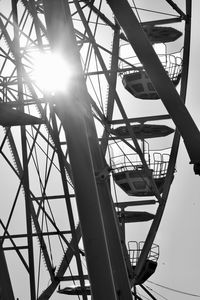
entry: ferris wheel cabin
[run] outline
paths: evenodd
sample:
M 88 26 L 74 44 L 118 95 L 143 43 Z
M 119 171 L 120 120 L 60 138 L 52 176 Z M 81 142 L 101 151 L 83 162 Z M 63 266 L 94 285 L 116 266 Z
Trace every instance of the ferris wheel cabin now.
M 176 41 L 180 36 L 181 38 L 182 33 L 176 29 L 172 27 L 165 27 L 149 25 L 143 25 L 143 29 L 147 35 L 148 38 L 152 44 L 157 43 L 165 43 L 172 42 Z
M 112 158 L 111 162 L 112 166 L 113 174 L 113 178 L 116 184 L 125 192 L 130 196 L 154 196 L 154 189 L 152 185 L 152 179 L 153 179 L 157 187 L 160 194 L 162 193 L 167 171 L 169 160 L 169 154 L 158 152 L 160 151 L 150 151 L 148 148 L 145 152 L 145 158 L 149 171 L 148 173 L 137 154 L 129 154 L 125 153 L 121 155 Z M 141 124 L 139 125 L 131 125 L 136 138 L 143 141 L 146 139 L 151 138 L 163 137 L 171 134 L 174 130 L 166 125 L 150 124 Z M 121 126 L 112 130 L 112 133 L 116 135 L 119 138 L 130 138 L 130 135 L 126 126 Z
M 145 70 L 141 67 L 139 67 L 133 71 L 123 75 L 122 82 L 127 91 L 128 91 L 135 97 L 141 99 L 151 100 L 155 100 L 160 99 L 160 97 L 154 87 L 153 84 Z M 174 85 L 175 86 L 177 86 L 180 80 L 182 71 L 182 64 L 180 61 L 180 57 L 178 58 L 173 55 L 167 55 L 166 57 L 166 61 L 164 65 L 164 67 L 169 76 L 170 79 Z
M 127 91 L 128 91 L 135 97 L 141 99 L 153 100 L 160 99 L 160 97 L 153 85 L 151 80 L 146 72 L 144 67 L 140 63 L 140 65 L 133 63 L 134 67 L 134 71 L 125 72 L 122 78 L 122 82 Z M 144 25 L 143 28 L 151 44 L 162 44 L 166 47 L 165 43 L 173 42 L 179 38 L 182 34 L 181 32 L 171 27 L 164 27 L 148 25 Z M 182 60 L 180 56 L 180 52 L 168 54 L 166 50 L 164 54 L 157 53 L 160 60 L 165 70 L 175 87 L 177 86 L 180 80 L 182 72 Z

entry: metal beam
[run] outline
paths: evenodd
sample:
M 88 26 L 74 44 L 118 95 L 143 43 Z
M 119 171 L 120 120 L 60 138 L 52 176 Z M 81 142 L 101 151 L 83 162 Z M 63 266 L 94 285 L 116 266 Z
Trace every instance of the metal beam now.
M 58 200 L 62 200 L 65 199 L 65 195 L 55 195 L 51 196 L 45 195 L 44 196 L 38 197 L 32 197 L 31 200 L 33 201 L 37 201 L 42 200 L 42 201 L 46 200 L 50 201 L 48 200 L 56 200 L 54 199 Z M 70 199 L 71 198 L 75 198 L 75 194 L 69 194 Z M 66 144 L 66 142 L 62 143 L 59 144 L 63 145 L 61 144 Z
M 80 112 L 80 108 L 75 99 L 63 99 L 61 108 L 60 106 L 58 115 L 62 123 L 67 136 L 67 141 L 69 152 L 69 154 L 77 199 L 77 204 L 82 231 L 88 269 L 92 290 L 94 300 L 95 299 L 102 299 L 105 292 L 102 287 L 106 285 L 107 299 L 117 299 L 112 275 L 110 261 L 102 218 L 94 171 L 86 133 L 85 124 L 82 116 Z M 65 103 L 71 103 L 65 108 Z M 70 92 L 75 94 L 75 89 Z
M 184 104 L 182 100 L 168 76 L 152 46 L 148 40 L 142 28 L 130 6 L 126 0 L 121 0 L 117 1 L 111 0 L 107 0 L 116 18 L 123 29 L 130 43 L 149 76 L 162 101 L 172 118 L 182 136 L 192 164 L 200 163 L 200 134 L 198 129 L 190 114 Z
M 119 39 L 120 29 L 118 25 L 117 26 L 114 32 L 113 42 L 112 49 L 111 69 L 110 77 L 110 81 L 108 97 L 107 104 L 107 110 L 106 119 L 108 122 L 112 120 L 113 116 L 114 106 L 115 93 L 117 81 L 117 77 L 119 50 Z M 107 149 L 108 143 L 109 132 L 108 132 L 107 128 L 105 128 L 102 136 L 101 145 L 102 151 L 105 156 L 105 154 Z
M 167 3 L 179 14 L 182 18 L 186 20 L 187 17 L 185 13 L 178 7 L 176 3 L 173 2 L 175 1 L 170 0 L 166 0 Z
M 38 235 L 46 236 L 50 236 L 57 235 L 61 233 L 62 234 L 71 234 L 71 231 L 67 230 L 69 231 L 59 231 L 59 233 L 56 231 L 45 232 L 33 233 L 32 234 L 33 237 L 38 237 Z M 14 235 L 9 234 L 11 235 L 1 236 L 0 235 L 0 239 L 16 239 L 27 238 L 27 234 L 12 234 Z M 1 219 L 0 222 L 1 224 Z
M 33 239 L 32 236 L 32 225 L 31 206 L 32 204 L 30 200 L 29 178 L 28 159 L 27 150 L 26 135 L 26 131 L 25 126 L 21 126 L 21 139 L 22 151 L 23 171 L 23 175 L 21 181 L 23 186 L 24 192 L 25 204 L 26 218 L 27 236 L 28 250 L 29 272 L 30 294 L 30 299 L 35 300 L 36 298 L 35 272 L 34 265 Z M 14 28 L 14 41 L 13 41 L 16 51 L 16 64 L 18 88 L 18 94 L 20 112 L 24 110 L 23 103 L 23 93 L 22 70 L 22 66 L 20 54 L 19 34 L 18 19 L 18 15 L 17 4 L 18 0 L 12 0 L 12 6 L 13 20 L 15 25 Z
M 15 300 L 15 298 L 13 292 L 11 283 L 8 269 L 5 256 L 2 248 L 1 241 L 0 242 L 0 279 L 0 299 L 7 300 Z
M 130 206 L 136 206 L 149 205 L 153 205 L 157 203 L 158 203 L 158 202 L 152 199 L 153 200 L 145 200 L 131 201 L 119 202 L 115 203 L 115 207 L 123 208 L 123 209 Z
M 52 295 L 56 289 L 60 282 L 59 278 L 64 276 L 64 274 L 69 266 L 73 257 L 74 257 L 74 252 L 73 247 L 75 240 L 80 241 L 81 237 L 81 232 L 80 225 L 78 225 L 76 229 L 76 238 L 73 236 L 67 249 L 65 252 L 61 263 L 56 274 L 55 273 L 55 278 L 50 284 L 42 293 L 39 297 L 38 300 L 48 300 Z
M 149 121 L 153 121 L 164 120 L 171 119 L 170 115 L 157 115 L 153 116 L 139 117 L 134 118 L 130 118 L 128 119 L 130 123 L 138 122 L 139 123 L 144 123 Z M 108 121 L 108 125 L 109 123 L 113 125 L 125 124 L 125 120 L 123 119 L 117 119 L 119 120 L 114 120 Z
M 66 95 L 59 95 L 57 106 L 57 113 L 63 125 L 65 131 L 68 144 L 69 154 L 77 199 L 77 203 L 83 238 L 93 299 L 111 299 L 115 300 L 118 298 L 111 265 L 101 208 L 92 159 L 86 124 L 86 120 L 91 114 L 84 105 L 84 100 L 87 96 L 86 88 L 82 74 L 80 60 L 78 52 L 69 8 L 66 1 L 58 0 L 49 1 L 43 0 L 44 8 L 49 38 L 52 49 L 57 50 L 60 46 L 60 51 L 68 61 L 72 63 L 76 73 L 73 79 Z M 125 295 L 123 299 L 131 299 L 131 291 L 125 293 L 123 289 L 120 293 Z M 130 292 L 130 298 L 126 295 Z
M 147 25 L 163 25 L 167 24 L 178 23 L 182 21 L 182 18 L 180 17 L 176 17 L 174 18 L 169 18 L 165 19 L 153 20 L 145 22 L 140 23 L 144 26 Z
M 63 160 L 62 151 L 59 139 L 59 132 L 56 120 L 56 116 L 55 113 L 53 106 L 51 105 L 52 124 L 54 129 L 55 135 L 55 145 L 57 149 L 57 153 L 59 162 L 62 181 L 63 186 L 63 190 L 65 194 L 65 202 L 68 214 L 70 225 L 72 235 L 74 239 L 74 245 L 75 255 L 77 266 L 78 271 L 80 275 L 80 284 L 83 291 L 83 300 L 87 300 L 87 296 L 86 291 L 84 287 L 83 269 L 82 266 L 78 244 L 79 241 L 76 237 L 76 232 L 75 223 L 73 215 L 73 211 L 70 199 L 69 189 L 68 189 L 66 173 Z
M 2 245 L 4 241 L 4 239 L 8 237 L 13 246 L 12 248 L 15 250 L 22 262 L 27 271 L 29 272 L 29 268 L 26 262 L 26 261 L 23 256 L 19 250 L 19 248 L 15 243 L 13 239 L 9 233 L 6 227 L 3 223 L 1 219 L 0 218 L 0 223 L 4 230 L 4 235 L 1 237 L 0 238 Z M 29 246 L 25 246 L 27 250 L 28 247 Z M 4 249 L 5 251 L 5 246 Z M 6 237 L 5 235 L 6 233 Z
M 99 9 L 94 6 L 94 1 L 84 0 L 85 1 L 82 1 L 86 3 L 88 7 L 90 7 L 91 10 L 98 15 L 99 18 L 114 30 L 116 29 L 117 25 L 111 22 L 112 21 L 108 19 Z
M 72 276 L 67 276 L 59 277 L 59 280 L 62 281 L 75 281 L 80 280 L 80 276 L 78 275 L 74 275 Z M 88 275 L 84 275 L 83 277 L 85 280 L 89 280 L 89 279 Z
M 148 295 L 149 296 L 152 298 L 150 299 L 157 300 L 152 294 L 151 292 L 150 294 L 150 292 L 145 286 L 141 284 L 140 286 Z

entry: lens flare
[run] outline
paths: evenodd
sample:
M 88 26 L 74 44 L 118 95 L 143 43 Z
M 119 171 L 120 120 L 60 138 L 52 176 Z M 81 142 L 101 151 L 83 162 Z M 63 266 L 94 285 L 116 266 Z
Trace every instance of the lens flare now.
M 71 74 L 70 75 L 71 70 L 68 64 L 67 63 L 62 56 L 58 54 L 46 53 L 39 53 L 34 57 L 33 62 L 33 80 L 34 78 L 36 84 L 43 92 L 47 92 L 53 94 L 57 92 L 65 92 L 67 89 L 69 81 Z

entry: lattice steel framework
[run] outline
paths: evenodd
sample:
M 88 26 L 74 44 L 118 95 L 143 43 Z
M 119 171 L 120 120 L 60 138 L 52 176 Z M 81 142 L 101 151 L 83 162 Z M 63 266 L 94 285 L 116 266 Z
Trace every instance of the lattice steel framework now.
M 1 0 L 0 5 L 0 123 L 0 149 L 2 170 L 1 191 L 1 242 L 0 257 L 4 267 L 0 272 L 2 295 L 7 299 L 29 299 L 33 300 L 58 299 L 66 296 L 54 293 L 60 284 L 60 293 L 69 281 L 80 286 L 78 298 L 89 299 L 91 291 L 93 300 L 112 299 L 141 299 L 136 290 L 136 285 L 140 286 L 154 300 L 156 298 L 142 285 L 141 276 L 150 254 L 163 213 L 173 179 L 180 138 L 180 133 L 183 138 L 192 163 L 199 165 L 199 132 L 184 104 L 186 97 L 190 40 L 191 1 L 140 1 L 138 8 L 136 1 L 113 1 L 19 0 Z M 58 52 L 69 65 L 70 76 L 66 91 L 44 91 L 34 77 L 34 56 L 40 52 L 44 54 L 51 52 Z M 178 73 L 177 89 L 171 81 L 155 47 L 147 31 L 156 26 L 172 26 L 184 34 L 177 41 L 161 43 L 162 57 L 173 54 L 182 63 L 177 67 Z M 124 75 L 141 69 L 147 73 L 160 100 L 139 100 L 125 90 L 121 80 Z M 159 124 L 170 126 L 175 130 L 167 140 L 167 151 L 151 152 L 151 139 L 147 143 L 146 138 L 138 137 L 134 124 Z M 135 184 L 131 181 L 134 175 L 137 184 L 146 184 L 146 193 L 134 194 L 134 190 L 129 191 L 130 198 L 112 181 L 121 173 L 130 171 L 124 163 L 123 169 L 118 170 L 114 161 L 117 157 L 115 151 L 124 157 L 124 162 L 129 162 L 134 173 L 126 173 L 131 186 Z M 144 233 L 142 246 L 139 250 L 136 262 L 132 265 L 126 245 L 128 235 L 125 231 L 125 223 L 131 223 L 133 235 L 138 239 L 137 226 L 142 226 Z M 124 126 L 127 136 L 121 136 L 113 131 L 120 125 Z M 155 144 L 159 148 L 164 138 L 158 138 Z M 127 213 L 126 207 L 133 207 L 134 211 Z M 156 180 L 161 178 L 161 190 Z M 170 158 L 166 162 L 163 158 L 165 154 Z M 144 208 L 146 212 L 140 211 L 135 207 Z M 88 280 L 92 288 L 87 288 Z M 180 58 L 173 53 L 179 53 Z M 188 125 L 191 129 L 188 135 Z

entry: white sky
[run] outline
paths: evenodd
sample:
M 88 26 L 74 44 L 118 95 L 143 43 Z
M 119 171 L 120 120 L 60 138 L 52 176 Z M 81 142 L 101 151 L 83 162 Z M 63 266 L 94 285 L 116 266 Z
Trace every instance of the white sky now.
M 192 166 L 189 163 L 189 159 L 182 141 L 181 143 L 177 164 L 177 171 L 172 185 L 168 202 L 156 239 L 156 241 L 160 246 L 160 256 L 157 269 L 155 273 L 149 280 L 169 287 L 175 289 L 184 291 L 190 293 L 200 295 L 200 286 L 199 282 L 200 274 L 200 260 L 199 256 L 200 250 L 200 216 L 200 203 L 199 199 L 200 189 L 200 177 L 194 174 Z M 199 91 L 198 89 L 200 84 L 198 71 L 200 70 L 199 48 L 200 48 L 199 22 L 200 0 L 193 0 L 192 28 L 191 53 L 189 80 L 187 98 L 187 106 L 200 129 L 200 108 Z M 186 300 L 195 299 L 195 297 L 176 293 L 160 288 L 149 283 L 146 284 L 169 300 Z M 52 300 L 63 299 L 77 299 L 77 297 L 63 296 L 59 296 L 56 293 Z M 134 241 L 134 232 L 130 231 L 128 235 L 132 236 Z M 158 297 L 159 300 L 164 298 Z

